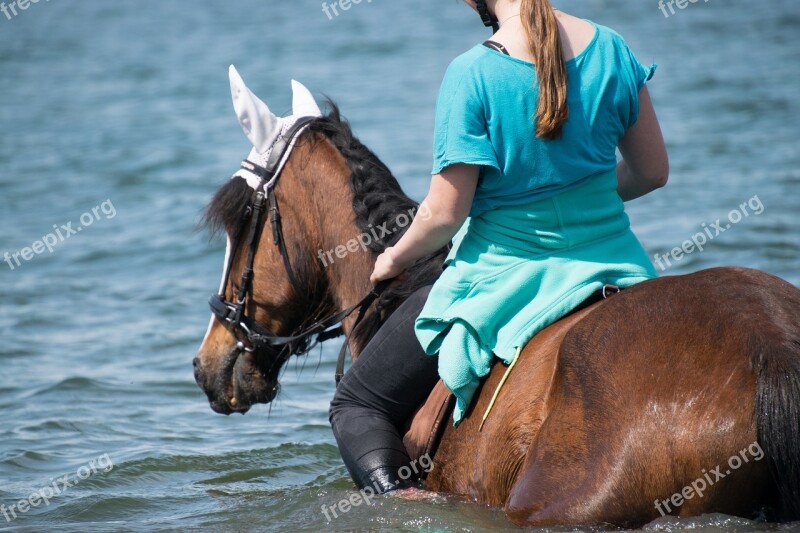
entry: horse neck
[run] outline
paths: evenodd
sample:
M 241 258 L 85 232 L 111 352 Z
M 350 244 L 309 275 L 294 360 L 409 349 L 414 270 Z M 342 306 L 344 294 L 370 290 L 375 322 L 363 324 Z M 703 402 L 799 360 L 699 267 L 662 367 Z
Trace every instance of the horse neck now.
M 374 258 L 371 251 L 359 248 L 355 251 L 347 250 L 348 242 L 353 243 L 363 232 L 356 224 L 353 209 L 353 193 L 349 183 L 350 173 L 347 163 L 339 151 L 326 139 L 321 137 L 315 141 L 298 145 L 289 163 L 282 184 L 289 185 L 283 193 L 291 200 L 294 213 L 299 219 L 301 242 L 314 266 L 311 270 L 327 288 L 326 298 L 336 310 L 355 305 L 370 289 L 369 277 L 374 267 Z M 350 317 L 344 324 L 347 332 L 351 329 L 354 318 Z

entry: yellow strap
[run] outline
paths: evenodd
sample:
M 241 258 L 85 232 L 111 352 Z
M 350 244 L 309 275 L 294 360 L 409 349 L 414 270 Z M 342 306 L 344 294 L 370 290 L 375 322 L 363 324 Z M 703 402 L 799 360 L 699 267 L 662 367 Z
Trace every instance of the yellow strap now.
M 503 377 L 497 387 L 491 400 L 491 401 L 484 414 L 479 428 L 479 432 L 482 431 L 482 428 L 490 413 L 496 401 L 501 389 L 505 383 L 516 363 L 523 348 L 518 347 L 515 355 L 511 363 L 507 369 Z

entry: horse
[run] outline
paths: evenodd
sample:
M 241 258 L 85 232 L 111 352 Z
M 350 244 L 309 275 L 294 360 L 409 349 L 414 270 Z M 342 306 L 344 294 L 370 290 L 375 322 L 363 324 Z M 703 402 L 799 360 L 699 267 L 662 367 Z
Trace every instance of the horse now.
M 798 520 L 800 511 L 800 289 L 760 270 L 726 267 L 649 280 L 567 316 L 539 333 L 526 345 L 495 399 L 491 414 L 481 429 L 481 418 L 507 369 L 497 363 L 476 394 L 472 407 L 459 427 L 446 426 L 425 484 L 428 490 L 449 493 L 502 509 L 513 523 L 523 526 L 596 525 L 639 527 L 667 514 L 682 517 L 716 513 L 778 521 Z M 403 234 L 399 221 L 416 207 L 381 160 L 355 137 L 333 102 L 324 116 L 306 88 L 296 84 L 293 120 L 276 117 L 230 69 L 236 114 L 255 147 L 239 174 L 219 189 L 206 209 L 204 223 L 228 236 L 225 270 L 216 309 L 194 361 L 195 377 L 214 411 L 225 414 L 246 413 L 253 404 L 271 402 L 279 392 L 280 370 L 291 357 L 308 349 L 308 332 L 324 335 L 332 324 L 321 317 L 337 313 L 353 361 L 385 318 L 415 289 L 436 281 L 446 249 L 415 264 L 400 283 L 365 301 L 362 296 L 373 290 L 369 278 L 376 256 Z M 269 215 L 262 217 L 252 195 L 268 179 Z M 263 167 L 275 156 L 276 138 L 289 147 L 278 170 Z M 287 125 L 301 115 L 306 117 L 287 140 Z M 362 303 L 358 318 L 352 310 Z

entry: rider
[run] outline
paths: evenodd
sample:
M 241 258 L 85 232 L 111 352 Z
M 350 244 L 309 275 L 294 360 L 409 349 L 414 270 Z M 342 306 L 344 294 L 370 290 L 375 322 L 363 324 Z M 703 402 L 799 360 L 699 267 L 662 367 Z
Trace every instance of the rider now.
M 463 418 L 480 378 L 488 373 L 494 356 L 511 363 L 531 337 L 584 302 L 607 283 L 625 287 L 657 276 L 653 267 L 631 229 L 622 204 L 666 185 L 669 159 L 646 85 L 656 68 L 642 66 L 622 38 L 612 30 L 554 9 L 548 0 L 465 0 L 488 24 L 499 28 L 490 41 L 477 45 L 450 63 L 437 99 L 432 180 L 424 205 L 430 216 L 416 218 L 402 238 L 377 258 L 371 282 L 397 277 L 415 261 L 454 241 L 443 272 L 435 284 L 415 292 L 383 325 L 342 380 L 330 407 L 330 421 L 344 461 L 355 483 L 385 492 L 398 488 L 398 469 L 410 463 L 399 430 L 432 389 L 440 375 L 457 400 L 454 415 L 456 424 Z M 615 160 L 618 147 L 623 160 Z

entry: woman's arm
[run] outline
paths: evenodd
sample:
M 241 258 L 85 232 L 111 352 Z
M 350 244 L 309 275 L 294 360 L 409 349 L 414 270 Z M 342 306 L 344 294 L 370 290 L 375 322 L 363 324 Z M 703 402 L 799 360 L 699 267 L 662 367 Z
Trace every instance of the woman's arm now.
M 649 94 L 646 86 L 640 91 L 639 100 L 640 108 L 638 120 L 625 134 L 619 142 L 619 148 L 623 158 L 617 166 L 618 184 L 618 194 L 625 201 L 633 200 L 666 185 L 669 174 L 669 165 L 668 156 L 663 137 Z
M 446 168 L 439 174 L 432 176 L 429 193 L 423 201 L 411 225 L 395 246 L 387 248 L 377 259 L 374 270 L 370 279 L 373 284 L 395 277 L 411 266 L 415 261 L 440 249 L 450 241 L 468 217 L 477 185 L 480 167 L 476 165 L 456 164 Z

